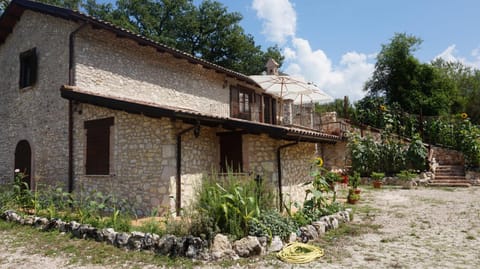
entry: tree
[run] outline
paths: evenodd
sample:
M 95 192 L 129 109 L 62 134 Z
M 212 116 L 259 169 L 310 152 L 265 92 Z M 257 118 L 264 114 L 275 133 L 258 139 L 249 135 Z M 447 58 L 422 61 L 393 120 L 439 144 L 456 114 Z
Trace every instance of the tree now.
M 242 18 L 241 14 L 228 12 L 227 8 L 219 2 L 207 0 L 195 6 L 191 0 L 118 0 L 115 8 L 110 4 L 99 4 L 94 0 L 88 0 L 83 6 L 90 15 L 109 21 L 119 26 L 147 37 L 222 66 L 246 74 L 260 74 L 264 69 L 264 65 L 269 57 L 274 57 L 280 65 L 284 60 L 277 46 L 269 47 L 265 53 L 256 45 L 252 36 L 244 33 L 243 29 L 239 24 Z
M 480 70 L 469 67 L 460 62 L 448 62 L 442 59 L 436 59 L 431 64 L 447 79 L 453 83 L 457 93 L 456 100 L 452 109 L 454 113 L 466 112 L 469 116 L 472 122 L 477 124 L 480 123 L 480 99 L 478 98 L 480 95 Z
M 402 33 L 401 34 L 396 33 L 389 43 L 382 45 L 382 49 L 377 58 L 377 60 L 372 78 L 366 83 L 364 89 L 372 96 L 384 96 L 387 104 L 391 104 L 398 103 L 405 112 L 428 115 L 436 115 L 449 113 L 454 102 L 451 97 L 454 90 L 453 84 L 449 80 L 444 78 L 432 65 L 420 63 L 414 56 L 413 52 L 417 50 L 422 41 L 420 38 Z
M 117 0 L 116 4 L 108 3 L 99 3 L 95 0 L 37 0 L 41 2 L 71 9 L 78 9 L 92 16 L 112 23 L 116 25 L 166 45 L 173 47 L 222 66 L 247 75 L 259 74 L 264 70 L 264 66 L 269 58 L 273 58 L 281 65 L 284 59 L 277 46 L 270 47 L 264 52 L 260 46 L 256 45 L 253 36 L 245 33 L 243 28 L 239 24 L 242 19 L 242 15 L 235 12 L 228 12 L 227 8 L 219 2 L 211 0 L 205 0 L 197 6 L 190 0 Z M 0 0 L 0 11 L 7 6 L 10 0 Z

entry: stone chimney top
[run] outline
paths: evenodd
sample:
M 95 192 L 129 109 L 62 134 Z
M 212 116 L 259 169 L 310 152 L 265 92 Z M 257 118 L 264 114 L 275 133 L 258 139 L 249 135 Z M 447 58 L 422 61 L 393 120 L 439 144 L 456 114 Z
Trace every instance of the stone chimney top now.
M 279 65 L 274 59 L 270 58 L 267 62 L 265 66 L 267 70 L 267 75 L 279 75 L 278 69 Z

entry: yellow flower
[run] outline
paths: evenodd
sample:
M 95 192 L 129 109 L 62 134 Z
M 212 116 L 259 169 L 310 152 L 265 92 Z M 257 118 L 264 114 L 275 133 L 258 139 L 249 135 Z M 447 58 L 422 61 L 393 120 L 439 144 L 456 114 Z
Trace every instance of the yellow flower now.
M 462 119 L 466 119 L 468 116 L 468 114 L 464 112 L 465 113 L 461 113 L 460 115 Z
M 317 157 L 315 160 L 315 165 L 319 166 L 317 167 L 322 167 L 324 162 L 323 163 L 323 159 L 321 157 Z
M 387 109 L 385 105 L 380 105 L 380 110 L 382 111 L 386 111 Z

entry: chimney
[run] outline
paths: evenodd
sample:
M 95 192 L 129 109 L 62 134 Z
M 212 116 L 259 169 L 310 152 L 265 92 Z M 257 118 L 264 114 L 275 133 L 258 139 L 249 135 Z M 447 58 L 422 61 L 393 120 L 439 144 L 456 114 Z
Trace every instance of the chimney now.
M 267 62 L 265 66 L 267 70 L 267 75 L 279 75 L 278 69 L 279 65 L 274 59 L 270 58 Z

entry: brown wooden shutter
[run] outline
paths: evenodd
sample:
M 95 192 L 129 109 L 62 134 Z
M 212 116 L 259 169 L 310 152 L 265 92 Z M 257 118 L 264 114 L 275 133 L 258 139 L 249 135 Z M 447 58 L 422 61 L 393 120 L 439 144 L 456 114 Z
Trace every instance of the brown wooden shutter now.
M 237 88 L 232 87 L 230 90 L 230 116 L 233 117 L 238 117 L 239 113 L 240 113 L 239 108 L 239 92 Z
M 110 171 L 110 126 L 113 125 L 113 118 L 105 118 L 107 119 L 94 120 L 85 122 L 84 125 L 87 130 L 86 171 L 86 174 L 91 175 L 108 175 Z
M 277 106 L 276 99 L 272 98 L 272 102 L 271 107 L 272 105 L 271 112 L 271 122 L 272 124 L 276 124 L 277 122 Z

